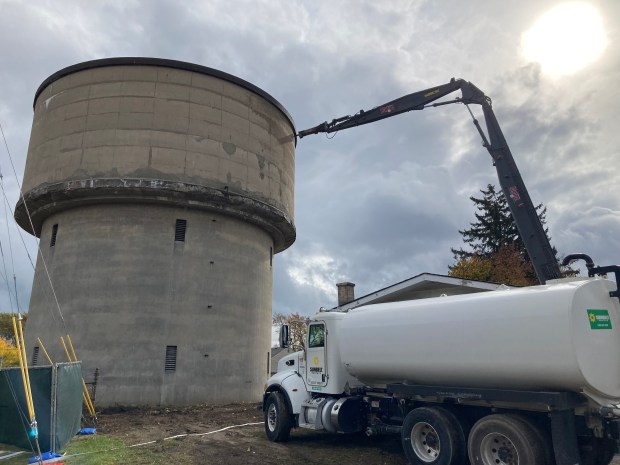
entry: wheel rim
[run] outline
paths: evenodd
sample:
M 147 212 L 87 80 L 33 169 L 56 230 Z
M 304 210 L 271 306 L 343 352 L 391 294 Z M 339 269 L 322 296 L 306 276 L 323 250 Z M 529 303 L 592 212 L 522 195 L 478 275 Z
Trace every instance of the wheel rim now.
M 480 455 L 484 465 L 519 465 L 519 459 L 517 450 L 515 446 L 509 438 L 499 433 L 493 433 L 484 437 L 480 446 Z
M 438 458 L 440 451 L 440 441 L 436 430 L 429 424 L 424 422 L 423 422 L 415 424 L 411 432 L 411 445 L 414 452 L 422 461 L 431 463 Z
M 273 432 L 275 431 L 277 424 L 277 410 L 275 404 L 270 404 L 268 408 L 267 415 L 267 425 L 270 431 Z

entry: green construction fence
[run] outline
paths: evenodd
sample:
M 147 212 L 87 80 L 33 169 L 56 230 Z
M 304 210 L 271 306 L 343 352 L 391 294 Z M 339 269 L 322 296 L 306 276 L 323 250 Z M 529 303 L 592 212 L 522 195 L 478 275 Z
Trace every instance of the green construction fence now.
M 38 440 L 42 452 L 61 450 L 80 429 L 82 409 L 82 374 L 80 361 L 71 363 L 59 363 L 52 366 L 29 367 L 29 374 L 34 407 L 38 428 Z M 30 424 L 20 368 L 5 368 L 0 370 L 0 442 L 35 451 L 34 443 L 28 434 Z

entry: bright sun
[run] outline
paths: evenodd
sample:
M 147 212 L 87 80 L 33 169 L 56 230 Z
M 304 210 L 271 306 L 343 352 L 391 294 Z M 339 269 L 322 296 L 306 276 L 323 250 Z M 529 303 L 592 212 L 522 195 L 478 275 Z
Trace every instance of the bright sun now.
M 596 9 L 587 3 L 583 2 L 566 2 L 558 5 L 545 13 L 526 31 L 522 34 L 521 43 L 522 52 L 528 61 L 539 63 L 543 72 L 554 77 L 558 77 L 573 74 L 598 59 L 606 47 L 606 38 L 601 17 Z

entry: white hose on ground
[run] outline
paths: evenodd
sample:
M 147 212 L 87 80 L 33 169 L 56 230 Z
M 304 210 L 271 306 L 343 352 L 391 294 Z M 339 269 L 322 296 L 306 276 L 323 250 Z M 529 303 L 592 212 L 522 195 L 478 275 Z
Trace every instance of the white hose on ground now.
M 227 426 L 213 431 L 202 433 L 186 433 L 164 438 L 159 440 L 155 440 L 132 445 L 107 449 L 100 450 L 67 455 L 64 456 L 63 459 L 69 459 L 74 457 L 99 453 L 109 452 L 123 449 L 139 447 L 154 444 L 158 442 L 194 436 L 193 437 L 210 435 L 227 430 L 235 428 L 250 426 L 262 425 L 264 422 L 254 422 L 252 423 L 247 423 Z

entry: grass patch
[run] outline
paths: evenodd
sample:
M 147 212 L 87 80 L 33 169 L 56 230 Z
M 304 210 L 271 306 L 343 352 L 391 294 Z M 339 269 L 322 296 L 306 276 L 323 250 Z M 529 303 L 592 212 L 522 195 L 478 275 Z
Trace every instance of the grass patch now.
M 76 436 L 67 446 L 64 451 L 68 457 L 63 461 L 68 465 L 76 464 L 85 465 L 123 465 L 127 464 L 138 465 L 169 465 L 173 457 L 177 456 L 181 449 L 181 441 L 166 441 L 139 447 L 128 448 L 124 441 L 114 436 L 97 434 L 88 436 Z M 28 459 L 34 455 L 30 451 L 9 460 L 1 461 L 2 465 L 22 465 L 27 464 Z

